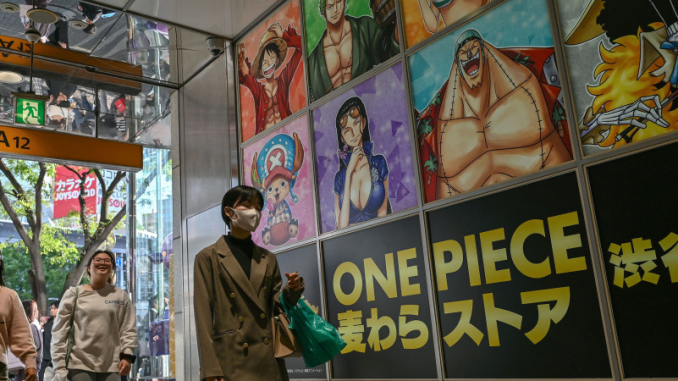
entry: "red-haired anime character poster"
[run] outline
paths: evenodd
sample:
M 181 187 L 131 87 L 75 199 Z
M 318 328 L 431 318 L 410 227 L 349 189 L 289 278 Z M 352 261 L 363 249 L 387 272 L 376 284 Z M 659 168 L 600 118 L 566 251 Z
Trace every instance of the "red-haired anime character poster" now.
M 240 121 L 242 141 L 246 141 L 257 134 L 278 124 L 306 105 L 305 74 L 302 56 L 302 44 L 299 2 L 291 1 L 284 5 L 268 19 L 236 44 L 240 107 Z

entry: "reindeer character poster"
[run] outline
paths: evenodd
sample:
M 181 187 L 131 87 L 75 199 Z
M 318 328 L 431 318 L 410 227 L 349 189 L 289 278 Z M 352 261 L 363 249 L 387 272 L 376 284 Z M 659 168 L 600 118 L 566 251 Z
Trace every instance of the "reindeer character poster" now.
M 575 101 L 576 123 L 584 154 L 592 154 L 623 146 L 678 129 L 678 101 L 678 58 L 678 0 L 558 0 L 557 4 L 572 91 Z
M 559 71 L 557 66 L 546 0 L 511 0 L 493 8 L 483 15 L 409 57 L 411 83 L 415 112 L 422 179 L 426 202 L 450 197 L 556 166 L 572 160 L 568 123 L 561 94 Z
M 316 225 L 315 218 L 312 169 L 312 157 L 310 150 L 307 115 L 304 115 L 243 149 L 243 171 L 245 184 L 255 187 L 262 193 L 264 200 L 261 223 L 253 235 L 253 239 L 256 244 L 271 249 L 305 240 L 316 235 Z
M 248 35 L 237 43 L 237 65 L 239 82 L 241 140 L 246 141 L 255 135 L 273 127 L 304 107 L 306 103 L 304 64 L 302 58 L 302 44 L 299 2 L 290 1 Z

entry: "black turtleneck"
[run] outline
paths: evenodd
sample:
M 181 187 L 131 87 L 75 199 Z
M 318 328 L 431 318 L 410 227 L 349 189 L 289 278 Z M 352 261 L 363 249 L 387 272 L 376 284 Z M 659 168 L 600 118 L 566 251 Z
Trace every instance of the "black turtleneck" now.
M 244 272 L 248 279 L 250 278 L 252 256 L 254 248 L 254 243 L 251 238 L 251 235 L 244 239 L 239 239 L 233 236 L 230 233 L 224 237 L 224 238 L 234 256 L 238 262 L 241 266 Z

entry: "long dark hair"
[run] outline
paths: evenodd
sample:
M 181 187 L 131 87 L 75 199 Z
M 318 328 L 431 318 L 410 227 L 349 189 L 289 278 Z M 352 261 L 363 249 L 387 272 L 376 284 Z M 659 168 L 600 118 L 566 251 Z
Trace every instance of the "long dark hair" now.
M 338 152 L 344 152 L 344 143 L 342 142 L 341 123 L 341 118 L 349 112 L 352 108 L 357 107 L 359 110 L 359 114 L 365 118 L 365 125 L 362 134 L 362 140 L 363 144 L 371 141 L 369 126 L 369 121 L 364 103 L 360 97 L 353 97 L 348 99 L 343 103 L 338 112 L 336 117 L 335 124 L 337 134 Z M 340 169 L 344 169 L 346 165 L 343 159 L 340 159 Z
M 38 318 L 33 316 L 33 304 L 37 305 L 37 302 L 33 300 L 24 300 L 22 303 L 27 319 L 31 322 Z

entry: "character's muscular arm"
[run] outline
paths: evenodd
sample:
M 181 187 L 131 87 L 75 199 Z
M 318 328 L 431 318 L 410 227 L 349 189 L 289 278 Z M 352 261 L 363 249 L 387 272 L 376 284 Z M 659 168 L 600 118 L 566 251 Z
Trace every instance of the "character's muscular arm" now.
M 238 61 L 239 81 L 240 85 L 248 88 L 252 94 L 255 100 L 259 99 L 261 91 L 263 91 L 263 87 L 251 74 L 250 70 L 251 64 L 245 56 L 245 45 L 241 43 L 238 47 Z
M 427 31 L 432 34 L 436 33 L 439 29 L 440 11 L 438 8 L 433 5 L 431 0 L 418 0 L 419 5 L 422 17 Z
M 298 33 L 295 28 L 290 25 L 287 30 L 281 33 L 281 37 L 287 44 L 289 48 L 294 48 L 294 51 L 290 60 L 280 74 L 279 79 L 289 87 L 289 86 L 293 79 L 302 57 L 301 50 L 301 43 L 302 45 L 301 37 Z M 275 23 L 279 26 L 281 32 L 282 28 L 279 23 Z

